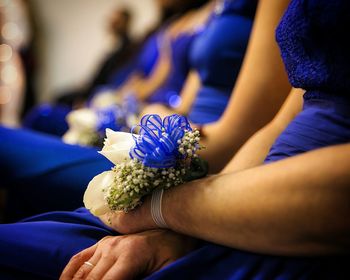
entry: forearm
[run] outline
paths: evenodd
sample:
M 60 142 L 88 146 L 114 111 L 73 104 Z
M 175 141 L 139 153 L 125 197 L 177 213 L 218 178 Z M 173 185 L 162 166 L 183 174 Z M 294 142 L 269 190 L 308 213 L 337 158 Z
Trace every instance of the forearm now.
M 350 248 L 350 226 L 348 215 L 350 208 L 349 198 L 350 194 L 350 144 L 322 149 L 267 165 L 231 174 L 213 176 L 203 180 L 197 180 L 165 192 L 163 200 L 163 213 L 166 221 L 172 230 L 220 244 L 256 252 L 291 255 L 306 255 L 330 253 L 342 253 Z
M 271 147 L 277 138 L 288 125 L 302 109 L 304 91 L 301 89 L 294 89 L 290 92 L 289 96 L 276 116 L 271 122 L 252 136 L 241 148 L 235 155 L 233 158 L 221 173 L 231 173 L 261 165 L 264 161 Z
M 169 56 L 171 54 L 161 54 L 161 55 L 155 68 L 152 72 L 150 76 L 142 81 L 143 82 L 139 83 L 135 89 L 135 91 L 139 100 L 145 100 L 151 96 L 157 89 L 161 87 L 166 80 L 171 71 L 171 64 Z
M 244 60 L 229 103 L 223 115 L 218 123 L 203 128 L 207 138 L 204 144 L 208 148 L 202 152 L 202 156 L 210 162 L 210 168 L 211 172 L 217 172 L 221 170 L 248 139 L 255 133 L 270 122 L 276 115 L 286 98 L 291 88 L 289 84 L 285 70 L 277 44 L 274 39 L 276 27 L 289 2 L 288 0 L 282 0 L 278 1 L 270 0 L 259 1 L 257 12 L 255 17 L 253 29 Z M 223 131 L 226 134 L 219 138 L 215 135 L 222 135 Z
M 280 134 L 280 130 L 272 124 L 269 124 L 252 136 L 242 147 L 220 173 L 230 173 L 240 171 L 261 165 L 266 157 L 274 141 L 278 136 Z
M 189 72 L 180 94 L 181 101 L 180 105 L 176 108 L 175 109 L 176 113 L 186 116 L 190 111 L 193 103 L 196 98 L 201 85 L 200 77 L 196 71 L 193 70 Z
M 129 94 L 134 91 L 134 90 L 143 80 L 144 79 L 141 73 L 137 72 L 133 72 L 135 73 L 130 74 L 126 81 L 120 86 L 119 87 L 116 91 L 117 94 L 120 95 L 124 96 Z
M 174 110 L 164 105 L 159 103 L 160 104 L 153 104 L 149 105 L 144 108 L 143 109 L 140 115 L 141 116 L 143 116 L 147 114 L 157 114 L 162 118 L 174 114 L 175 112 Z

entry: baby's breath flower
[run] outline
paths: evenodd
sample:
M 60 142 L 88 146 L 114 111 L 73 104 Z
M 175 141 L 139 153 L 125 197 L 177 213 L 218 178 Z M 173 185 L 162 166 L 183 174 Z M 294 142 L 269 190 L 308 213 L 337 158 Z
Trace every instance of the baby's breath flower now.
M 129 162 L 118 164 L 112 169 L 115 175 L 114 181 L 106 191 L 105 197 L 110 209 L 113 210 L 118 210 L 129 211 L 133 209 L 141 203 L 141 198 L 146 195 L 150 194 L 155 188 L 169 188 L 180 184 L 184 182 L 183 175 L 186 173 L 177 171 L 177 169 L 172 167 L 168 168 L 151 169 L 143 165 L 140 161 L 130 160 Z M 129 174 L 141 174 L 152 175 L 150 176 L 140 176 L 134 177 Z

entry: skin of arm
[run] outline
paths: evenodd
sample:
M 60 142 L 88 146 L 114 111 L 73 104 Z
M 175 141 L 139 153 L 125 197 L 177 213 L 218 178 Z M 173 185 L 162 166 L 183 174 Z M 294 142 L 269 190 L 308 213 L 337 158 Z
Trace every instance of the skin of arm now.
M 186 116 L 189 112 L 196 97 L 201 87 L 201 82 L 200 77 L 197 71 L 193 70 L 189 73 L 189 74 L 186 82 L 181 93 L 181 102 L 180 104 L 174 111 L 179 114 L 184 115 Z
M 162 207 L 165 220 L 171 229 L 177 232 L 231 247 L 259 253 L 283 255 L 322 255 L 347 253 L 350 248 L 350 223 L 348 217 L 350 209 L 350 144 L 342 144 L 316 150 L 276 162 L 238 172 L 211 176 L 205 179 L 194 181 L 169 190 L 164 193 Z M 150 214 L 150 202 L 148 198 L 141 207 L 127 214 L 116 212 L 112 218 L 112 226 L 120 232 L 127 233 L 156 228 Z
M 188 74 L 180 94 L 181 98 L 181 104 L 176 108 L 170 108 L 162 104 L 154 104 L 146 106 L 143 110 L 140 115 L 142 116 L 146 114 L 152 114 L 156 113 L 162 117 L 176 113 L 183 115 L 187 115 L 195 99 L 199 89 L 201 85 L 200 79 L 198 74 L 195 70 L 191 70 Z M 214 7 L 214 1 L 211 1 L 201 9 L 188 15 L 187 21 L 182 20 L 176 24 L 173 28 L 168 31 L 171 33 L 171 37 L 176 37 L 180 33 L 178 29 L 182 32 L 187 32 L 192 33 L 196 28 L 196 27 L 200 26 L 206 22 L 211 12 Z
M 135 85 L 133 89 L 136 94 L 136 96 L 139 100 L 144 101 L 155 91 L 163 84 L 170 73 L 171 67 L 171 50 L 169 44 L 170 44 L 169 39 L 165 34 L 162 41 L 162 46 L 159 47 L 160 54 L 155 66 L 152 71 L 149 77 L 142 79 Z
M 271 121 L 278 111 L 286 98 L 291 88 L 288 81 L 287 77 L 277 44 L 275 41 L 275 29 L 289 2 L 288 0 L 275 1 L 273 0 L 261 0 L 259 3 L 253 27 L 251 36 L 243 64 L 229 103 L 221 119 L 217 122 L 203 127 L 204 136 L 202 144 L 207 148 L 201 151 L 201 157 L 205 159 L 209 162 L 210 170 L 213 173 L 220 171 L 228 162 L 239 149 L 252 135 Z M 225 137 L 222 137 L 222 131 L 225 131 Z
M 180 94 L 181 98 L 181 103 L 178 108 L 172 109 L 167 107 L 161 104 L 156 104 L 146 106 L 140 115 L 151 114 L 156 113 L 162 117 L 164 117 L 172 114 L 177 113 L 181 115 L 187 115 L 194 100 L 197 94 L 201 84 L 200 79 L 196 71 L 192 70 L 188 75 L 184 86 Z
M 149 76 L 150 77 L 143 77 L 143 75 L 137 72 L 132 73 L 128 79 L 117 90 L 118 94 L 126 95 L 133 92 L 137 98 L 141 101 L 146 100 L 157 88 L 161 86 L 166 79 L 170 72 L 171 68 L 171 63 L 170 58 L 171 54 L 170 43 L 170 39 L 166 31 L 161 39 L 161 43 L 159 39 L 158 42 L 159 56 Z M 177 23 L 175 22 L 173 25 Z
M 304 89 L 293 89 L 292 90 L 287 99 L 276 116 L 271 122 L 256 133 L 244 144 L 222 171 L 221 173 L 231 173 L 261 165 L 266 157 L 272 145 L 279 135 L 302 109 Z
M 165 82 L 167 78 L 171 73 L 171 68 L 173 67 L 171 59 L 171 41 L 176 39 L 176 37 L 183 33 L 192 33 L 196 27 L 202 24 L 207 20 L 210 13 L 213 7 L 213 3 L 209 1 L 209 3 L 196 11 L 191 11 L 187 13 L 170 25 L 165 32 L 160 45 L 160 57 L 158 61 L 156 66 L 152 72 L 149 78 L 141 80 L 134 89 L 136 93 L 138 98 L 142 101 L 146 100 L 149 97 Z

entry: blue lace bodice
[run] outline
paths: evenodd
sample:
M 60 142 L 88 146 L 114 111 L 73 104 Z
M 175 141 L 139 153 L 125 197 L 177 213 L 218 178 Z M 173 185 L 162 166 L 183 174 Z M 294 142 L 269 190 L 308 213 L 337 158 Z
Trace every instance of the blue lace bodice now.
M 347 35 L 349 31 L 350 23 L 350 1 L 346 0 L 292 0 L 276 31 L 276 38 L 281 50 L 282 57 L 286 66 L 290 81 L 293 86 L 307 90 L 318 91 L 339 95 L 347 94 L 350 87 L 350 45 Z

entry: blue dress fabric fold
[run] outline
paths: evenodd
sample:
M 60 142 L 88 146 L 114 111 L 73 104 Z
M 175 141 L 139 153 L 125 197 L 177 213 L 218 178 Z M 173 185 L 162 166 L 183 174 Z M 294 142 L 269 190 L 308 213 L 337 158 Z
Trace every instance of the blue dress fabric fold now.
M 203 124 L 217 121 L 221 116 L 227 105 L 242 63 L 248 42 L 256 7 L 256 1 L 238 0 L 234 1 L 222 1 L 211 17 L 205 29 L 196 39 L 193 44 L 189 56 L 191 67 L 198 72 L 201 82 L 201 86 L 188 115 L 190 121 L 196 124 Z M 227 36 L 226 32 L 230 32 L 231 36 Z
M 59 104 L 55 105 L 47 103 L 35 107 L 28 112 L 24 118 L 22 124 L 24 128 L 31 129 L 35 131 L 43 132 L 62 137 L 69 127 L 66 118 L 68 114 L 72 109 L 71 106 Z
M 295 86 L 305 87 L 304 106 L 302 111 L 278 138 L 272 147 L 265 161 L 267 164 L 319 148 L 350 142 L 350 99 L 348 82 L 346 78 L 336 82 L 338 76 L 345 77 L 349 70 L 344 62 L 350 59 L 350 51 L 339 46 L 337 41 L 327 41 L 328 36 L 334 37 L 337 31 L 350 28 L 350 17 L 342 17 L 344 11 L 349 11 L 350 2 L 346 0 L 325 1 L 321 0 L 292 0 L 277 30 L 277 37 L 291 82 Z M 79 251 L 93 244 L 104 236 L 118 234 L 101 223 L 85 209 L 81 208 L 73 212 L 53 212 L 29 218 L 18 223 L 0 225 L 0 279 L 3 273 L 5 279 L 15 279 L 19 275 L 36 275 L 38 279 L 57 279 L 70 257 Z M 289 257 L 258 254 L 205 242 L 201 247 L 146 278 L 148 279 L 228 279 L 232 280 L 251 279 L 309 279 L 350 279 L 349 256 L 309 257 Z M 327 77 L 314 78 L 317 72 L 326 73 Z M 329 32 L 319 32 L 318 26 L 326 26 Z M 308 61 L 299 58 L 308 53 Z M 298 68 L 301 63 L 305 63 L 304 71 Z M 16 276 L 11 277 L 11 271 L 16 271 Z M 338 60 L 339 55 L 344 59 Z M 292 32 L 296 28 L 299 32 Z
M 82 205 L 82 197 L 85 189 L 91 179 L 96 175 L 102 172 L 110 169 L 112 165 L 106 158 L 99 154 L 95 148 L 88 148 L 75 145 L 69 145 L 64 143 L 58 138 L 54 136 L 23 129 L 11 129 L 0 126 L 0 187 L 7 188 L 8 196 L 6 215 L 9 220 L 12 220 L 46 211 L 59 210 L 73 210 Z

